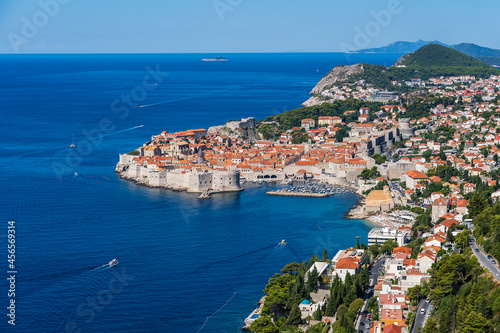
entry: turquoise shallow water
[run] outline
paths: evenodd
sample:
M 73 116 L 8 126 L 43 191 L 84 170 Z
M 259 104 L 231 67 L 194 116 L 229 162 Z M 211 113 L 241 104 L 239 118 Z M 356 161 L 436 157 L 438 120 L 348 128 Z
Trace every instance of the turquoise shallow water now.
M 250 186 L 240 193 L 214 195 L 210 200 L 197 200 L 196 195 L 141 187 L 118 178 L 114 172 L 118 154 L 132 150 L 163 130 L 172 132 L 183 129 L 205 127 L 248 116 L 260 118 L 299 106 L 317 80 L 330 69 L 346 59 L 342 54 L 232 54 L 228 63 L 202 63 L 197 55 L 0 56 L 0 107 L 4 121 L 0 123 L 0 155 L 1 207 L 0 248 L 6 248 L 7 219 L 16 219 L 17 317 L 16 332 L 196 332 L 203 327 L 202 332 L 239 332 L 245 317 L 253 310 L 269 277 L 291 261 L 306 260 L 314 253 L 320 255 L 325 247 L 331 254 L 354 243 L 356 234 L 366 241 L 369 226 L 362 221 L 346 221 L 341 216 L 358 200 L 354 194 L 347 194 L 330 198 L 266 197 L 267 186 Z M 112 102 L 142 84 L 148 65 L 154 69 L 158 64 L 166 78 L 147 94 L 140 104 L 153 106 L 131 109 L 126 118 L 112 110 Z M 86 143 L 85 133 L 95 130 L 103 119 L 108 119 L 114 129 L 92 144 L 90 151 L 74 162 L 68 147 L 73 137 L 80 148 Z M 398 55 L 354 55 L 352 61 L 382 63 L 396 60 Z M 0 282 L 0 302 L 7 305 L 7 283 Z M 114 258 L 121 262 L 115 269 L 99 267 Z M 5 320 L 0 320 L 0 332 L 12 331 Z M 228 304 L 207 321 L 209 317 L 229 300 Z M 7 269 L 7 259 L 0 266 L 0 272 Z M 276 246 L 284 237 L 287 247 Z M 54 165 L 64 165 L 64 170 L 54 169 Z

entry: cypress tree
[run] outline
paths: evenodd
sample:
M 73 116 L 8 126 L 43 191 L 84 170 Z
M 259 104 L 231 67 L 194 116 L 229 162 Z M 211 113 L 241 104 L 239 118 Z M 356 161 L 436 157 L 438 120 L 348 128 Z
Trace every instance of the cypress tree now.
M 319 308 L 315 311 L 314 315 L 314 319 L 318 321 L 321 321 L 322 317 L 322 312 L 320 308 L 318 307 Z
M 288 320 L 287 320 L 289 325 L 296 325 L 300 324 L 301 318 L 301 313 L 298 304 L 295 304 L 292 308 L 289 315 Z
M 322 260 L 323 262 L 327 262 L 328 260 L 328 254 L 326 249 L 324 249 L 323 254 Z

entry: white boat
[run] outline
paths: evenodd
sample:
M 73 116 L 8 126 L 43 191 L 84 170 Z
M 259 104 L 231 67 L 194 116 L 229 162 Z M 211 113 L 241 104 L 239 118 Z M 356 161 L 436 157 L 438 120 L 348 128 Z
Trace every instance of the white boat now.
M 286 244 L 285 239 L 282 239 L 281 244 Z
M 118 263 L 117 259 L 114 259 L 112 260 L 107 264 L 111 267 L 118 265 L 119 261 Z
M 73 136 L 73 143 L 68 147 L 73 148 L 77 147 L 76 146 L 74 140 L 74 134 Z

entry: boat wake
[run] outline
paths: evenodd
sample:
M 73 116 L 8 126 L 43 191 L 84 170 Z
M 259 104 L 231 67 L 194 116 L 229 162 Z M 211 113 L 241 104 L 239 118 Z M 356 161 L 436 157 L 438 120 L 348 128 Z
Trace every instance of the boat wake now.
M 137 106 L 137 108 L 143 108 L 161 105 L 177 102 L 196 98 L 203 97 L 215 94 L 219 92 L 221 92 L 224 90 L 216 90 L 218 91 L 213 91 L 206 93 L 193 96 L 179 98 L 166 101 L 142 105 Z
M 55 332 L 63 331 L 65 323 L 79 317 L 78 309 L 89 300 L 94 299 L 101 292 L 109 290 L 110 281 L 116 278 L 118 272 L 108 264 L 86 267 L 66 272 L 44 275 L 36 278 L 37 284 L 33 289 L 27 290 L 23 299 L 25 306 L 23 310 L 29 313 L 38 313 L 36 309 L 47 308 L 57 308 L 57 305 L 64 303 L 70 308 L 75 309 L 70 313 L 66 314 L 66 318 L 61 318 L 59 312 L 44 314 L 43 320 L 39 317 L 39 332 Z M 23 283 L 30 280 L 22 280 Z
M 126 129 L 121 130 L 107 134 L 101 136 L 104 137 L 115 135 L 118 134 L 125 132 L 126 132 L 139 128 L 144 127 L 144 125 L 140 125 L 136 126 Z
M 75 276 L 81 274 L 100 271 L 107 269 L 111 267 L 108 262 L 108 264 L 97 266 L 98 267 L 94 266 L 85 267 L 69 271 L 62 272 L 50 274 L 39 276 L 32 278 L 23 278 L 23 281 L 40 281 L 49 279 L 53 279 L 71 276 Z

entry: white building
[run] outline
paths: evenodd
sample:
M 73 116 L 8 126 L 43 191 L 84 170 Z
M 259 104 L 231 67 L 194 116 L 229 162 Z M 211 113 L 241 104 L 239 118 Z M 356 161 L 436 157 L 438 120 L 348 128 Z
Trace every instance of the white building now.
M 410 231 L 408 230 L 399 231 L 399 230 L 386 227 L 382 228 L 374 228 L 369 232 L 368 237 L 368 246 L 376 244 L 381 244 L 388 240 L 397 240 L 398 246 L 402 246 L 408 242 L 410 238 Z

